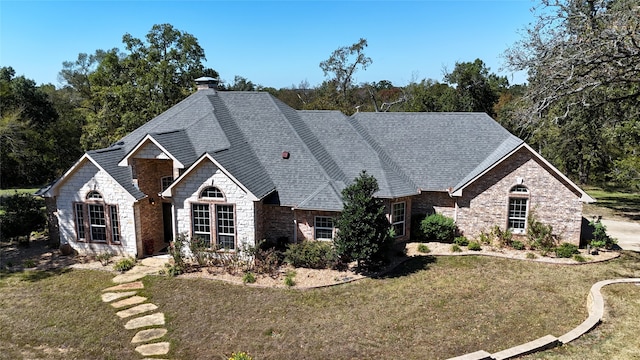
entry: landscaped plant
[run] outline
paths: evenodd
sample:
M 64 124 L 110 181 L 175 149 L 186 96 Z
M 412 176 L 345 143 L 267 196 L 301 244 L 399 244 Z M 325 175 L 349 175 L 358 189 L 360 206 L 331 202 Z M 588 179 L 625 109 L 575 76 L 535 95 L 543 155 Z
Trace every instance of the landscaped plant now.
M 336 257 L 335 252 L 331 244 L 328 242 L 313 240 L 306 240 L 297 244 L 290 244 L 285 253 L 285 262 L 295 267 L 300 267 L 316 269 L 324 269 L 330 267 L 334 262 Z
M 243 276 L 243 283 L 254 283 L 256 282 L 256 278 L 254 274 L 250 272 L 246 272 Z
M 468 245 L 468 249 L 472 251 L 478 251 L 482 250 L 481 245 L 476 241 L 470 241 Z
M 135 266 L 136 260 L 130 257 L 127 257 L 120 260 L 115 263 L 114 268 L 117 271 L 123 272 L 127 271 L 131 269 Z
M 507 229 L 503 230 L 498 225 L 494 225 L 491 229 L 492 243 L 496 245 L 501 248 L 504 247 L 508 247 L 512 246 L 512 241 L 513 235 L 511 231 Z
M 114 253 L 110 252 L 104 252 L 106 253 L 102 253 L 96 256 L 96 260 L 98 260 L 101 264 L 103 266 L 107 266 L 111 261 L 112 257 L 114 257 Z
M 462 252 L 462 250 L 459 245 L 455 244 L 454 243 L 451 247 L 451 251 L 454 252 Z
M 585 262 L 588 260 L 585 257 L 579 254 L 575 254 L 574 256 L 573 254 L 573 259 L 578 262 Z
M 200 267 L 207 266 L 210 264 L 210 260 L 211 250 L 209 246 L 205 240 L 199 237 L 193 237 L 189 243 L 189 245 L 192 261 Z
M 285 275 L 284 283 L 286 286 L 291 287 L 295 285 L 294 276 L 295 278 L 296 273 L 295 271 L 289 270 L 288 270 Z
M 511 242 L 511 246 L 516 250 L 524 250 L 525 248 L 525 244 L 522 242 L 518 240 L 514 240 Z
M 531 211 L 527 219 L 527 237 L 532 248 L 541 250 L 543 254 L 547 253 L 556 247 L 557 239 L 553 232 L 553 226 L 544 224 L 537 220 L 533 211 Z
M 465 246 L 469 245 L 469 240 L 464 236 L 454 237 L 454 243 L 460 246 Z
M 529 259 L 535 259 L 538 257 L 533 253 L 530 252 L 526 254 L 526 258 Z
M 240 352 L 236 353 L 232 353 L 231 358 L 230 356 L 229 360 L 252 360 L 252 357 L 245 352 Z
M 257 247 L 248 249 L 247 252 L 253 256 L 253 271 L 260 274 L 267 274 L 272 277 L 276 277 L 280 265 L 285 255 L 277 249 L 279 247 L 275 244 L 270 244 L 263 240 L 259 243 Z
M 555 249 L 555 253 L 557 257 L 564 258 L 571 258 L 574 254 L 578 254 L 578 246 L 568 243 L 564 242 L 566 243 L 563 243 Z
M 369 269 L 378 267 L 386 261 L 393 244 L 393 239 L 389 237 L 389 231 L 390 225 L 385 213 L 385 207 L 383 201 L 373 196 L 375 192 L 379 190 L 377 180 L 363 171 L 352 184 L 342 191 L 342 195 L 344 206 L 336 224 L 339 230 L 334 241 L 335 250 L 340 262 L 345 263 L 355 260 L 359 269 Z
M 590 244 L 594 249 L 603 248 L 612 249 L 613 245 L 617 244 L 617 240 L 608 235 L 606 231 L 606 227 L 601 221 L 597 220 L 598 221 L 592 221 L 589 223 L 594 229 L 593 233 L 594 239 L 591 240 Z
M 427 245 L 425 244 L 419 244 L 417 248 L 417 251 L 421 253 L 429 253 L 431 251 Z
M 454 238 L 456 227 L 453 219 L 439 213 L 435 213 L 426 217 L 421 223 L 420 227 L 426 239 L 442 242 L 452 242 Z
M 188 241 L 186 234 L 182 233 L 177 236 L 177 239 L 170 243 L 169 248 L 169 253 L 173 260 L 173 264 L 165 264 L 165 268 L 164 272 L 171 276 L 176 276 L 185 272 L 187 265 L 184 256 L 184 251 L 183 249 Z

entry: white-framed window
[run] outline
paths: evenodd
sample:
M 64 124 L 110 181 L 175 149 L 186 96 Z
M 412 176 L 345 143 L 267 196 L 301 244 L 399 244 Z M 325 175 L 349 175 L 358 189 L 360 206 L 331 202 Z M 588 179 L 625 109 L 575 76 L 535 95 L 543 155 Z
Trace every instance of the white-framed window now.
M 195 203 L 191 203 L 192 221 L 192 231 L 193 237 L 197 237 L 205 241 L 207 247 L 212 247 L 212 239 L 215 239 L 215 246 L 220 249 L 236 250 L 236 234 L 235 205 L 231 204 L 218 203 L 225 200 L 224 194 L 217 187 L 211 186 L 205 188 L 200 192 L 199 197 L 203 202 Z
M 86 196 L 84 202 L 80 202 L 74 203 L 75 220 L 77 240 L 83 243 L 87 241 L 97 243 L 121 244 L 121 237 L 117 205 L 109 205 L 104 203 L 102 195 L 96 191 L 90 191 Z
M 529 190 L 523 185 L 516 185 L 511 188 L 508 207 L 508 229 L 516 234 L 524 234 L 526 231 L 528 211 Z
M 314 238 L 317 240 L 332 240 L 334 232 L 334 220 L 332 217 L 324 216 L 316 216 L 314 222 Z
M 173 182 L 174 181 L 173 176 L 165 176 L 161 178 L 161 187 L 162 191 L 165 191 Z
M 391 221 L 394 232 L 396 237 L 400 237 L 405 235 L 406 202 L 399 202 L 397 203 L 393 203 L 391 209 Z

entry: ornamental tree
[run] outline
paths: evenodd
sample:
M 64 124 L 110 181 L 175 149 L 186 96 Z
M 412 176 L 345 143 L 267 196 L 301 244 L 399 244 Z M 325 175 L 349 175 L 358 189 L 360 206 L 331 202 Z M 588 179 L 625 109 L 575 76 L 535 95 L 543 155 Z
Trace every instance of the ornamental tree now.
M 344 262 L 357 261 L 357 267 L 368 269 L 376 267 L 383 263 L 392 244 L 392 238 L 390 234 L 390 224 L 385 215 L 385 207 L 382 200 L 373 197 L 374 193 L 379 190 L 377 181 L 374 176 L 367 175 L 366 171 L 362 171 L 352 184 L 342 191 L 344 206 L 343 210 L 337 221 L 338 232 L 334 244 L 339 258 Z

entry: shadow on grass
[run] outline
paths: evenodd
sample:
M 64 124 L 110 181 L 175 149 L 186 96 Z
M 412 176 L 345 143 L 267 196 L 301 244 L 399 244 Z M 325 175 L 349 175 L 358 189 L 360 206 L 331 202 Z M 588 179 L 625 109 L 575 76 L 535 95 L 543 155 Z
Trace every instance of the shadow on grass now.
M 35 282 L 49 278 L 49 277 L 62 275 L 68 273 L 73 270 L 69 268 L 58 268 L 60 269 L 42 270 L 28 270 L 20 272 L 20 276 L 22 281 Z
M 429 265 L 436 262 L 436 256 L 419 256 L 415 257 L 409 258 L 396 266 L 396 267 L 380 275 L 373 277 L 379 279 L 398 278 L 429 269 Z

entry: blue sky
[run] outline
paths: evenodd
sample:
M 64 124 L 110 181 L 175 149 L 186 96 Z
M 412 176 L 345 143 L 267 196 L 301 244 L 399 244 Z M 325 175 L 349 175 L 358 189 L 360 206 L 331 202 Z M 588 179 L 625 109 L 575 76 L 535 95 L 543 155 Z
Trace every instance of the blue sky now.
M 169 23 L 180 30 L 194 35 L 205 50 L 207 60 L 205 65 L 219 71 L 222 80 L 229 82 L 238 74 L 257 84 L 278 88 L 296 85 L 305 80 L 312 86 L 320 84 L 325 78 L 318 64 L 328 58 L 333 50 L 356 42 L 362 37 L 368 40 L 367 54 L 373 61 L 369 68 L 356 74 L 357 82 L 388 80 L 399 86 L 426 78 L 442 81 L 444 67 L 452 70 L 456 62 L 471 61 L 479 57 L 496 73 L 508 76 L 510 83 L 524 83 L 526 75 L 499 69 L 504 65 L 501 54 L 521 37 L 522 29 L 534 20 L 530 8 L 535 4 L 529 0 L 491 1 L 317 1 L 113 1 L 14 1 L 0 0 L 0 66 L 13 66 L 17 73 L 40 83 L 59 84 L 57 75 L 64 61 L 75 60 L 80 52 L 92 53 L 97 49 L 124 48 L 121 37 L 126 33 L 142 39 L 154 24 Z

